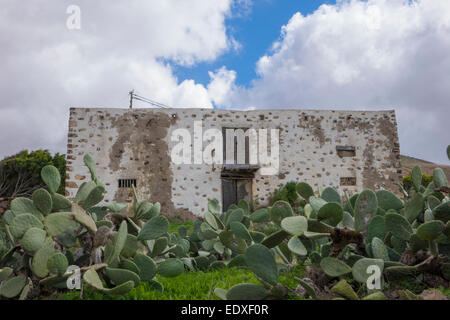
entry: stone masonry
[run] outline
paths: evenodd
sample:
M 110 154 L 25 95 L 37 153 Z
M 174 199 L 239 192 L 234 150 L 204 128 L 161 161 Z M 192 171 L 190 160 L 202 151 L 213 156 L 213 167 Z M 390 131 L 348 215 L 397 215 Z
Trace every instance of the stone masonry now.
M 290 181 L 307 182 L 316 190 L 320 187 L 333 186 L 341 192 L 347 191 L 351 194 L 367 188 L 384 188 L 397 193 L 401 175 L 400 152 L 394 111 L 333 111 L 311 110 L 264 110 L 240 111 L 205 109 L 161 109 L 71 108 L 68 133 L 66 191 L 68 197 L 73 199 L 79 186 L 90 178 L 89 173 L 83 162 L 83 157 L 87 152 L 95 159 L 98 175 L 108 189 L 104 201 L 131 201 L 130 188 L 119 188 L 119 179 L 136 179 L 138 193 L 142 198 L 161 203 L 163 214 L 186 221 L 205 214 L 208 199 L 216 198 L 222 203 L 221 165 L 193 164 L 174 164 L 171 160 L 171 149 L 177 142 L 171 142 L 171 132 L 179 127 L 193 130 L 194 121 L 203 121 L 203 128 L 256 128 L 279 128 L 279 171 L 278 175 L 264 176 L 257 170 L 252 180 L 251 189 L 252 198 L 257 200 L 259 205 L 267 204 L 274 189 Z

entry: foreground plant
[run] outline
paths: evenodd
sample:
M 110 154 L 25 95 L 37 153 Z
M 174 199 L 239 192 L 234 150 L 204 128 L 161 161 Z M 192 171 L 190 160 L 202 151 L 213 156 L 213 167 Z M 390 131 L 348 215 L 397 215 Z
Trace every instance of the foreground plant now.
M 175 277 L 186 271 L 205 271 L 231 267 L 246 268 L 252 271 L 261 284 L 241 283 L 226 290 L 216 287 L 214 292 L 220 299 L 281 299 L 296 295 L 312 298 L 364 299 L 369 300 L 388 298 L 383 292 L 391 280 L 406 276 L 413 277 L 447 287 L 450 277 L 450 201 L 447 195 L 449 191 L 447 178 L 441 169 L 435 169 L 432 182 L 425 186 L 421 185 L 422 174 L 417 166 L 412 171 L 412 190 L 403 190 L 404 200 L 386 190 L 367 190 L 349 197 L 346 193 L 343 199 L 336 189 L 329 187 L 315 192 L 306 182 L 298 183 L 295 187 L 301 206 L 293 210 L 289 202 L 278 200 L 271 207 L 255 209 L 244 199 L 223 213 L 217 200 L 210 200 L 204 219 L 194 221 L 194 230 L 189 235 L 185 227 L 180 227 L 178 232 L 168 233 L 169 222 L 161 213 L 161 204 L 139 199 L 133 187 L 133 203 L 114 203 L 101 205 L 106 190 L 97 176 L 92 158 L 86 154 L 84 161 L 91 174 L 91 181 L 82 183 L 73 201 L 57 193 L 61 180 L 58 170 L 51 166 L 43 167 L 41 175 L 48 188 L 36 190 L 31 199 L 17 198 L 12 201 L 10 210 L 3 215 L 0 227 L 0 297 L 25 299 L 49 295 L 56 290 L 66 290 L 68 281 L 79 272 L 68 266 L 78 265 L 83 287 L 87 285 L 106 294 L 124 294 L 146 281 L 150 289 L 163 291 L 163 287 L 156 279 L 157 274 L 164 277 Z M 305 277 L 297 279 L 299 285 L 295 290 L 280 283 L 279 274 L 300 265 L 308 267 Z M 399 293 L 403 299 L 417 299 L 411 291 L 404 290 Z M 377 271 L 376 290 L 366 288 Z
M 42 169 L 41 176 L 48 189 L 39 189 L 34 192 L 31 199 L 18 197 L 11 202 L 11 210 L 4 213 L 0 235 L 0 296 L 4 298 L 15 298 L 24 299 L 44 296 L 54 291 L 67 288 L 67 280 L 76 274 L 76 270 L 68 269 L 69 264 L 80 267 L 83 285 L 88 285 L 107 294 L 124 294 L 139 285 L 140 281 L 147 281 L 154 289 L 163 290 L 162 286 L 154 279 L 157 273 L 165 277 L 174 277 L 183 272 L 185 263 L 178 258 L 185 256 L 189 250 L 189 242 L 180 236 L 167 234 L 168 220 L 160 214 L 160 205 L 138 200 L 135 192 L 134 201 L 130 207 L 125 203 L 113 203 L 102 206 L 97 205 L 104 199 L 105 188 L 97 176 L 92 158 L 86 154 L 84 161 L 91 174 L 91 181 L 82 183 L 73 201 L 57 193 L 61 180 L 58 170 L 52 166 L 47 166 Z
M 233 233 L 236 238 L 251 243 L 243 255 L 242 264 L 250 268 L 262 284 L 240 284 L 227 291 L 217 288 L 215 292 L 218 297 L 224 299 L 246 299 L 281 298 L 290 293 L 289 288 L 283 287 L 278 281 L 278 274 L 281 267 L 285 269 L 296 264 L 308 265 L 305 279 L 299 279 L 299 293 L 314 299 L 321 293 L 333 294 L 348 299 L 360 299 L 354 288 L 367 293 L 364 299 L 387 299 L 381 290 L 386 281 L 406 276 L 421 277 L 422 281 L 432 280 L 447 287 L 450 277 L 450 201 L 444 192 L 448 192 L 448 180 L 441 169 L 435 169 L 432 182 L 427 186 L 421 186 L 422 175 L 418 166 L 412 172 L 414 188 L 408 191 L 403 190 L 405 197 L 404 201 L 387 190 L 372 191 L 366 190 L 349 198 L 346 194 L 344 203 L 339 193 L 331 187 L 321 190 L 317 196 L 307 183 L 297 183 L 297 192 L 307 203 L 297 214 L 286 201 L 277 201 L 270 208 L 257 211 L 248 217 L 253 222 L 270 221 L 278 230 L 267 235 L 257 243 L 247 236 L 249 232 L 241 227 Z M 379 290 L 367 290 L 366 285 L 370 277 L 377 269 L 380 273 L 379 278 Z M 405 291 L 402 296 L 414 298 Z M 233 215 L 234 209 L 227 215 Z

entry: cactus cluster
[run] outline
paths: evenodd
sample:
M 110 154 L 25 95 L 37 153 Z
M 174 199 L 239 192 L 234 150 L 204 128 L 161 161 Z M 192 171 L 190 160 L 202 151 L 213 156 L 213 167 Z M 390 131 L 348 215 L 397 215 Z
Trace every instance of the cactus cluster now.
M 218 200 L 210 200 L 204 218 L 196 221 L 190 234 L 183 225 L 177 232 L 169 233 L 169 221 L 161 213 L 161 204 L 139 199 L 133 187 L 133 202 L 101 204 L 106 190 L 96 173 L 93 159 L 88 154 L 83 159 L 91 174 L 91 180 L 81 184 L 73 201 L 57 193 L 61 178 L 56 168 L 49 166 L 42 168 L 41 176 L 48 188 L 36 190 L 31 199 L 17 198 L 12 201 L 10 210 L 2 216 L 0 226 L 0 298 L 26 299 L 49 293 L 51 288 L 63 291 L 67 286 L 67 280 L 76 272 L 68 266 L 79 265 L 83 285 L 108 294 L 125 294 L 144 281 L 154 290 L 164 290 L 155 276 L 175 277 L 186 271 L 205 271 L 230 267 L 249 268 L 261 284 L 242 283 L 227 290 L 215 288 L 215 295 L 221 299 L 282 299 L 293 293 L 292 289 L 281 285 L 279 275 L 298 265 L 308 266 L 306 277 L 297 279 L 302 295 L 315 299 L 326 286 L 337 299 L 359 299 L 372 300 L 387 299 L 382 290 L 364 290 L 369 275 L 368 268 L 375 266 L 381 273 L 381 285 L 392 278 L 428 274 L 450 281 L 450 204 L 447 178 L 441 169 L 435 169 L 432 183 L 422 186 L 422 174 L 419 166 L 413 169 L 411 190 L 402 189 L 403 199 L 388 190 L 365 190 L 350 197 L 330 187 L 316 191 L 305 182 L 297 183 L 295 187 L 300 205 L 294 209 L 288 201 L 278 200 L 268 207 L 255 208 L 244 200 L 229 207 L 223 214 Z M 416 299 L 414 294 L 406 290 L 401 293 L 405 299 Z
M 260 209 L 249 215 L 251 231 L 256 223 L 267 222 L 276 227 L 275 231 L 257 239 L 248 236 L 252 231 L 245 232 L 231 228 L 236 244 L 241 242 L 245 252 L 239 252 L 234 259 L 242 255 L 241 266 L 249 268 L 260 281 L 261 285 L 241 284 L 227 291 L 219 288 L 215 292 L 217 297 L 224 299 L 282 298 L 289 292 L 289 288 L 285 288 L 278 282 L 278 273 L 297 264 L 307 265 L 311 273 L 322 275 L 322 283 L 311 283 L 310 279 L 297 279 L 305 295 L 316 299 L 318 287 L 330 287 L 332 293 L 342 299 L 360 299 L 349 282 L 355 284 L 359 288 L 364 288 L 371 273 L 369 267 L 376 266 L 381 273 L 381 289 L 387 280 L 405 276 L 418 276 L 428 274 L 450 281 L 450 201 L 446 193 L 448 189 L 448 181 L 443 171 L 439 168 L 434 170 L 433 181 L 427 186 L 421 186 L 422 176 L 420 168 L 415 166 L 412 175 L 414 184 L 411 190 L 402 190 L 404 197 L 403 201 L 393 193 L 386 190 L 373 191 L 365 190 L 350 197 L 346 193 L 342 199 L 338 191 L 330 187 L 320 190 L 316 194 L 307 183 L 297 183 L 297 192 L 304 201 L 304 205 L 294 210 L 286 201 L 277 201 L 271 207 Z M 364 300 L 387 299 L 381 290 L 369 291 L 366 288 Z M 412 296 L 406 290 L 404 296 L 411 300 Z
M 191 248 L 185 229 L 177 233 L 168 234 L 168 220 L 160 214 L 160 204 L 139 200 L 133 188 L 134 198 L 132 203 L 113 203 L 101 205 L 105 192 L 104 186 L 96 174 L 94 162 L 90 155 L 86 155 L 83 160 L 91 173 L 91 180 L 83 183 L 79 188 L 73 201 L 57 193 L 61 180 L 58 170 L 52 166 L 47 166 L 42 169 L 41 176 L 47 187 L 35 191 L 31 199 L 17 198 L 12 201 L 11 207 L 2 217 L 0 232 L 0 298 L 14 298 L 23 299 L 32 298 L 44 294 L 52 289 L 63 289 L 67 287 L 67 280 L 76 272 L 68 265 L 75 265 L 80 267 L 83 284 L 108 294 L 125 294 L 145 280 L 155 290 L 163 290 L 162 285 L 156 281 L 156 274 L 166 277 L 174 277 L 184 272 L 186 265 L 192 268 L 196 261 L 188 256 Z

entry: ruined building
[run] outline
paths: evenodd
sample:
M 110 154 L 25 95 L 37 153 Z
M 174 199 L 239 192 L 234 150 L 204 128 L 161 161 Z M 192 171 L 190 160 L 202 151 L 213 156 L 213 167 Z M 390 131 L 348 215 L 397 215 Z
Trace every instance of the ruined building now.
M 83 156 L 87 153 L 91 154 L 97 164 L 97 172 L 107 189 L 105 201 L 127 201 L 131 199 L 130 186 L 135 185 L 140 196 L 153 202 L 160 202 L 165 215 L 185 220 L 204 215 L 208 199 L 217 198 L 225 208 L 240 199 L 254 199 L 260 205 L 267 204 L 274 189 L 290 181 L 307 182 L 316 190 L 320 187 L 333 186 L 341 192 L 347 191 L 351 194 L 366 188 L 383 188 L 397 192 L 401 174 L 400 156 L 395 111 L 333 111 L 311 110 L 267 110 L 239 111 L 204 109 L 123 109 L 71 108 L 68 134 L 66 190 L 69 198 L 73 198 L 79 186 L 90 177 L 87 169 L 83 164 Z M 240 129 L 246 133 L 253 129 L 259 132 L 267 128 L 267 144 L 270 151 L 277 150 L 271 144 L 270 130 L 278 129 L 278 166 L 276 172 L 264 175 L 261 164 L 249 160 L 249 134 L 245 139 L 245 162 L 236 164 L 222 163 L 205 163 L 196 151 L 195 125 L 205 131 L 211 128 L 225 135 L 225 129 Z M 191 152 L 183 154 L 192 163 L 175 163 L 172 154 L 173 148 L 181 142 L 172 137 L 178 128 L 192 134 L 193 139 L 187 142 Z M 220 157 L 237 151 L 243 145 L 231 144 L 224 138 L 223 153 L 213 148 L 211 155 Z M 205 148 L 209 141 L 205 139 L 199 143 Z M 260 142 L 265 140 L 258 136 Z

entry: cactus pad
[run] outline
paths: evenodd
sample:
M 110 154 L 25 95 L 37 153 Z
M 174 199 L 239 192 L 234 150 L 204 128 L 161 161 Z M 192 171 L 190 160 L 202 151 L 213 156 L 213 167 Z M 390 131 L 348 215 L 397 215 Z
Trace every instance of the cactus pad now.
M 45 215 L 49 214 L 51 212 L 53 205 L 52 198 L 50 194 L 45 189 L 41 188 L 36 190 L 35 190 L 32 195 L 33 204 L 39 211 Z
M 0 269 L 0 282 L 5 280 L 6 279 L 13 273 L 13 269 L 8 267 L 7 267 Z
M 96 187 L 92 189 L 84 200 L 80 201 L 80 205 L 85 209 L 91 208 L 102 201 L 104 197 L 105 189 L 102 185 L 97 185 Z
M 228 248 L 237 254 L 244 253 L 247 248 L 247 245 L 244 239 L 238 237 L 231 231 L 224 231 L 219 234 L 219 238 L 222 243 Z
M 184 271 L 184 264 L 180 259 L 174 258 L 169 258 L 164 261 L 159 265 L 157 269 L 157 273 L 164 277 L 170 278 L 171 277 L 176 277 L 183 273 Z
M 70 209 L 72 205 L 71 201 L 62 195 L 57 193 L 53 194 L 52 195 L 53 211 L 60 210 L 65 210 L 70 211 Z
M 106 260 L 106 263 L 110 264 L 117 260 L 125 245 L 127 238 L 128 230 L 126 221 L 122 221 L 122 222 L 115 236 L 113 247 L 111 253 Z
M 305 256 L 307 255 L 307 250 L 301 240 L 296 236 L 294 236 L 289 240 L 288 245 L 289 250 L 296 255 Z
M 169 225 L 169 223 L 166 217 L 162 216 L 158 216 L 151 218 L 143 227 L 138 236 L 138 240 L 149 240 L 156 239 L 162 236 L 167 233 Z
M 289 235 L 290 234 L 283 230 L 280 230 L 276 232 L 271 234 L 264 238 L 261 242 L 261 244 L 269 248 L 271 248 L 275 247 L 285 240 Z
M 218 200 L 217 199 L 213 199 L 208 201 L 208 211 L 213 214 L 219 214 L 221 211 L 220 205 Z
M 75 220 L 82 225 L 87 228 L 90 233 L 95 234 L 97 230 L 97 226 L 96 226 L 95 222 L 87 212 L 81 207 L 77 204 L 75 202 L 72 206 L 72 215 Z
M 343 216 L 343 209 L 340 204 L 334 202 L 330 202 L 322 206 L 319 210 L 317 214 L 318 221 L 322 221 L 327 224 L 333 226 L 337 226 L 340 221 L 341 223 Z
M 205 215 L 205 219 L 206 221 L 213 229 L 217 230 L 219 229 L 218 224 L 215 217 L 213 216 L 215 215 L 209 212 L 206 212 Z
M 6 298 L 13 298 L 19 295 L 26 283 L 26 277 L 22 276 L 16 276 L 6 281 L 2 286 L 0 290 L 0 295 Z
M 103 287 L 102 281 L 101 280 L 97 272 L 92 268 L 91 268 L 84 273 L 83 278 L 84 281 L 93 288 L 105 293 L 113 295 L 120 295 L 128 293 L 130 291 L 134 288 L 135 283 L 131 280 L 124 283 L 111 289 Z
M 337 190 L 332 187 L 328 187 L 324 189 L 321 194 L 321 198 L 328 202 L 333 202 L 337 203 L 342 204 L 342 199 L 340 195 Z
M 384 261 L 380 259 L 378 259 L 362 258 L 355 262 L 355 263 L 352 268 L 352 274 L 354 279 L 360 283 L 365 284 L 368 278 L 368 277 L 372 274 L 367 272 L 368 267 L 372 265 L 375 265 L 379 267 L 381 272 L 383 272 L 384 265 Z
M 275 285 L 278 281 L 278 271 L 274 256 L 270 250 L 266 247 L 260 244 L 255 244 L 250 246 L 245 253 L 245 258 L 247 266 L 252 270 L 254 274 L 270 284 Z
M 233 221 L 230 225 L 231 230 L 236 236 L 240 238 L 248 241 L 252 241 L 252 238 L 247 228 L 242 223 L 237 221 Z
M 419 226 L 416 232 L 417 237 L 422 240 L 434 240 L 440 236 L 444 230 L 445 229 L 445 225 L 442 221 L 438 220 L 432 220 L 434 221 L 426 222 Z
M 230 222 L 236 221 L 240 222 L 243 220 L 244 214 L 244 210 L 240 208 L 239 208 L 232 210 L 227 216 L 227 217 L 225 225 L 228 226 L 232 223 Z
M 274 203 L 270 211 L 270 217 L 272 221 L 278 225 L 280 225 L 281 221 L 285 218 L 288 217 L 293 216 L 293 212 L 292 208 L 289 203 L 285 201 L 279 200 Z
M 214 289 L 214 293 L 219 299 L 223 300 L 227 300 L 226 296 L 227 292 L 227 290 L 220 288 L 216 288 Z
M 133 257 L 136 253 L 139 248 L 139 243 L 136 236 L 135 236 L 131 234 L 127 234 L 127 236 L 123 250 L 122 249 L 121 255 L 128 258 L 129 257 Z
M 326 257 L 321 260 L 320 265 L 322 269 L 328 276 L 333 277 L 338 277 L 352 272 L 352 269 L 344 262 L 338 259 L 331 257 Z
M 412 227 L 409 223 L 404 217 L 399 214 L 395 213 L 388 213 L 385 215 L 386 231 L 391 232 L 391 234 L 399 239 L 408 241 L 411 237 L 413 233 Z
M 59 172 L 57 168 L 51 165 L 46 165 L 48 166 L 43 167 L 41 171 L 41 177 L 42 179 L 49 189 L 51 193 L 56 193 L 60 185 L 61 181 L 60 173 Z
M 42 229 L 43 225 L 40 220 L 33 215 L 28 213 L 24 213 L 24 214 L 17 215 L 12 221 L 10 227 L 10 231 L 12 235 L 16 238 L 22 238 L 26 231 L 31 228 L 34 227 Z
M 447 187 L 448 185 L 447 177 L 446 176 L 444 172 L 441 168 L 435 168 L 433 172 L 433 181 L 434 183 L 437 188 L 443 187 Z
M 380 190 L 376 192 L 377 202 L 378 200 L 378 206 L 386 211 L 390 209 L 397 210 L 401 209 L 404 205 L 402 201 L 396 195 L 389 191 L 385 190 Z
M 335 285 L 331 288 L 331 292 L 339 295 L 347 299 L 354 300 L 358 300 L 358 296 L 350 285 L 346 280 L 342 279 Z
M 382 240 L 374 236 L 371 242 L 371 248 L 372 254 L 375 259 L 381 259 L 385 261 L 389 261 L 389 256 L 387 247 L 384 244 Z
M 104 270 L 105 276 L 115 285 L 121 285 L 129 281 L 131 281 L 134 283 L 134 287 L 138 286 L 140 282 L 140 280 L 139 276 L 135 273 L 129 270 L 125 269 L 114 268 L 106 267 Z
M 126 269 L 135 273 L 138 275 L 140 275 L 140 270 L 138 266 L 132 260 L 128 259 L 122 259 L 119 264 L 121 269 Z
M 371 190 L 364 190 L 358 197 L 355 204 L 354 212 L 355 222 L 354 226 L 356 231 L 366 231 L 367 226 L 369 223 L 372 217 L 376 214 L 378 205 L 376 194 Z
M 137 253 L 133 260 L 134 262 L 138 267 L 140 271 L 139 274 L 142 280 L 144 281 L 148 281 L 152 279 L 153 279 L 156 274 L 156 265 L 154 261 L 151 258 L 144 254 L 140 253 Z
M 298 194 L 306 200 L 310 200 L 308 199 L 312 196 L 314 196 L 314 192 L 310 185 L 306 183 L 302 182 L 296 185 L 296 189 Z
M 156 257 L 162 253 L 167 248 L 168 244 L 168 239 L 165 237 L 161 237 L 157 239 L 156 239 L 151 252 L 151 257 Z
M 227 300 L 262 300 L 266 298 L 268 293 L 266 289 L 259 285 L 247 283 L 242 283 L 232 287 L 226 292 L 225 296 Z M 219 292 L 220 294 L 224 292 Z
M 49 257 L 47 261 L 47 268 L 51 274 L 62 276 L 67 270 L 68 266 L 68 261 L 65 255 L 59 252 L 58 252 Z
M 377 237 L 383 240 L 386 235 L 387 231 L 386 230 L 385 218 L 383 216 L 375 215 L 371 220 L 368 226 L 366 240 L 367 243 L 371 243 L 373 238 Z
M 55 252 L 55 250 L 53 246 L 53 240 L 49 239 L 47 239 L 45 243 L 35 254 L 32 260 L 31 267 L 32 270 L 34 274 L 38 277 L 42 278 L 46 277 L 49 271 L 47 265 L 47 263 L 49 259 Z
M 50 236 L 58 236 L 67 231 L 75 231 L 80 226 L 77 222 L 73 220 L 72 214 L 68 212 L 56 212 L 58 213 L 53 213 L 46 216 L 44 222 L 45 227 L 47 231 Z
M 45 231 L 39 228 L 33 227 L 27 230 L 24 235 L 21 241 L 21 243 L 24 249 L 30 252 L 34 252 L 38 250 L 44 245 L 45 241 L 47 235 Z
M 433 213 L 436 220 L 439 220 L 445 223 L 448 223 L 446 222 L 450 221 L 450 201 L 447 201 L 439 205 L 433 209 Z
M 285 218 L 281 221 L 281 225 L 282 229 L 290 234 L 295 236 L 299 236 L 303 235 L 305 231 L 307 231 L 308 226 L 308 222 L 306 218 L 302 216 L 290 216 L 292 217 L 287 217 Z
M 22 197 L 17 197 L 11 201 L 10 208 L 10 209 L 15 216 L 26 213 L 32 214 L 38 217 L 42 216 L 41 215 L 41 212 L 36 208 L 32 200 Z
M 250 216 L 250 220 L 255 223 L 266 222 L 270 220 L 270 213 L 268 209 L 266 208 L 262 208 L 253 212 Z

